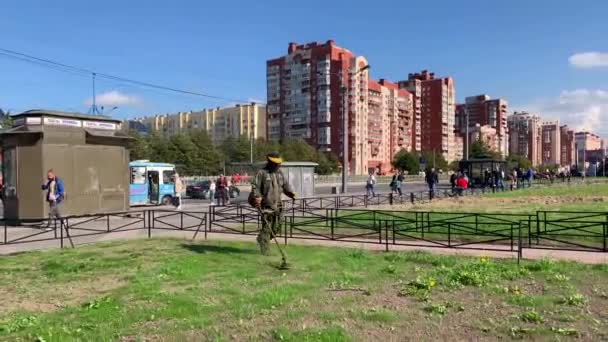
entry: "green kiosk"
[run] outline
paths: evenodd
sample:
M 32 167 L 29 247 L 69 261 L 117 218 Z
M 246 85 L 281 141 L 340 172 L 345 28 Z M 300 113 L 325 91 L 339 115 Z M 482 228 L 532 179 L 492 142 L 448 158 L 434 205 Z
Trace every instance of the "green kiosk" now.
M 12 116 L 13 127 L 0 133 L 3 163 L 4 218 L 10 221 L 34 221 L 48 217 L 48 207 L 41 186 L 45 181 L 47 170 L 52 169 L 64 183 L 66 193 L 61 214 L 65 216 L 127 211 L 129 206 L 129 176 L 128 172 L 129 154 L 127 148 L 130 138 L 120 131 L 121 121 L 104 116 L 79 114 L 47 110 L 31 110 Z

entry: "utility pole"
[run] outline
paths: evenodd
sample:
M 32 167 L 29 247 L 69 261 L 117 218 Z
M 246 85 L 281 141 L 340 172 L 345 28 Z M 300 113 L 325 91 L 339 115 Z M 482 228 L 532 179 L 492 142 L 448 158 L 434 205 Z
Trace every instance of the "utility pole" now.
M 253 132 L 251 132 L 250 137 L 250 164 L 253 165 L 253 155 L 254 139 Z
M 342 71 L 340 75 L 341 90 L 343 99 L 342 114 L 342 153 L 342 192 L 343 194 L 347 193 L 347 189 L 348 187 L 347 183 L 348 153 L 348 123 L 347 112 L 348 114 L 347 105 L 348 105 L 347 98 L 347 89 Z
M 92 105 L 90 109 L 91 114 L 95 115 L 98 114 L 99 114 L 99 112 L 96 105 L 96 91 L 95 87 L 96 77 L 96 73 L 93 72 L 92 75 L 92 88 L 93 94 L 92 101 Z
M 469 158 L 469 111 L 466 109 L 466 105 L 465 108 L 465 115 L 466 119 L 465 126 L 465 158 L 463 159 L 468 160 Z

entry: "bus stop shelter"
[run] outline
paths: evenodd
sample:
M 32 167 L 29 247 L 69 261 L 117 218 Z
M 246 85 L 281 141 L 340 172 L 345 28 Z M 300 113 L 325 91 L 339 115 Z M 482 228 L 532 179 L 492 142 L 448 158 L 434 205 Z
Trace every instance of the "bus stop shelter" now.
M 0 142 L 2 147 L 4 191 L 4 218 L 17 221 L 39 220 L 48 216 L 48 206 L 41 186 L 46 180 L 47 170 L 53 169 L 58 177 L 64 182 L 65 194 L 62 210 L 63 216 L 126 211 L 129 203 L 129 179 L 128 170 L 129 154 L 126 148 L 131 138 L 120 132 L 121 122 L 110 117 L 45 110 L 32 110 L 13 116 L 13 128 L 0 133 Z
M 503 171 L 507 174 L 506 169 L 506 162 L 502 160 L 498 160 L 490 158 L 478 158 L 474 159 L 462 160 L 459 164 L 459 171 L 464 173 L 468 176 L 470 187 L 485 187 L 489 181 L 488 177 L 494 170 Z

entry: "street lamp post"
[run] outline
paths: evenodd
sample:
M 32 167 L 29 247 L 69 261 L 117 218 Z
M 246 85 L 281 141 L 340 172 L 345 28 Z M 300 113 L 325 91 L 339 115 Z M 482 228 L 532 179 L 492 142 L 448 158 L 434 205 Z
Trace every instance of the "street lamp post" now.
M 465 106 L 465 115 L 466 119 L 465 126 L 465 160 L 468 160 L 469 158 L 469 113 L 468 108 L 467 110 Z

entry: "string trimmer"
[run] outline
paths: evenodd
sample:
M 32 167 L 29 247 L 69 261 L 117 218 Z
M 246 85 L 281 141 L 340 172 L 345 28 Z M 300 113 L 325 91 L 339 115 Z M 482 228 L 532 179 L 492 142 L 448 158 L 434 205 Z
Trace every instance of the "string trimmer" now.
M 279 270 L 286 270 L 290 268 L 290 266 L 287 262 L 286 256 L 280 245 L 273 230 L 270 226 L 266 220 L 266 218 L 263 213 L 261 207 L 258 206 L 257 209 L 262 221 L 262 224 L 268 228 L 269 228 L 272 239 L 274 240 L 279 251 L 281 255 L 282 259 L 281 263 L 278 267 Z

